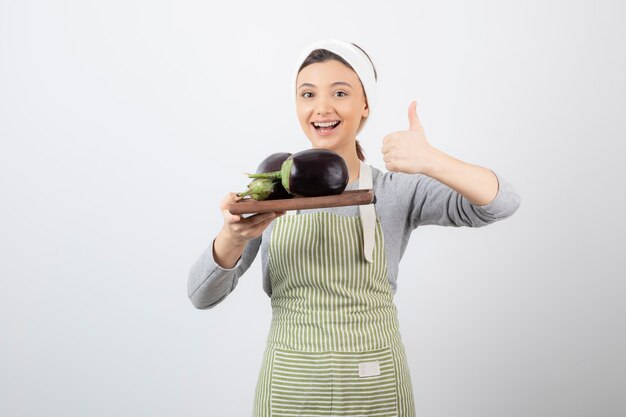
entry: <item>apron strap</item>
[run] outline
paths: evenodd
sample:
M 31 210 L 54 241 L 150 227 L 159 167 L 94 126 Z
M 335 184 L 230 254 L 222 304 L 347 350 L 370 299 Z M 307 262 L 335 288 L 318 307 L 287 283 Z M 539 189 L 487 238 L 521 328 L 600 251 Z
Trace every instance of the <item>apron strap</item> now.
M 373 202 L 372 204 L 363 205 L 359 205 L 360 216 L 363 230 L 363 246 L 364 256 L 367 262 L 373 263 L 373 251 L 375 240 L 375 236 L 376 216 Z M 361 161 L 360 162 L 359 187 L 358 189 L 373 189 L 372 175 L 370 166 Z

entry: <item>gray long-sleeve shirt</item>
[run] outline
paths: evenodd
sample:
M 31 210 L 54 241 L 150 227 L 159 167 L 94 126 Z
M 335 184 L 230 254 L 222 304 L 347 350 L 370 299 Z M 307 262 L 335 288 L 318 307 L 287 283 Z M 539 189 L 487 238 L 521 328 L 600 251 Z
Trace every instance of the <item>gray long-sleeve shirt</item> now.
M 446 185 L 426 175 L 391 172 L 383 172 L 370 165 L 372 172 L 373 187 L 376 198 L 375 209 L 382 226 L 387 262 L 388 279 L 394 295 L 397 288 L 398 266 L 408 243 L 411 233 L 419 226 L 428 225 L 481 227 L 509 217 L 517 210 L 521 202 L 520 197 L 511 184 L 494 172 L 498 180 L 498 193 L 492 202 L 481 206 L 473 204 L 460 194 Z M 272 291 L 269 273 L 268 249 L 273 226 L 273 221 L 258 238 L 248 241 L 241 256 L 233 268 L 225 269 L 217 264 L 213 256 L 213 240 L 191 267 L 188 277 L 188 295 L 193 305 L 199 309 L 210 309 L 224 300 L 235 288 L 239 279 L 251 265 L 260 249 L 262 257 L 263 289 L 271 297 Z M 327 211 L 346 216 L 359 216 L 358 206 L 339 207 L 303 210 L 299 213 Z M 347 185 L 346 190 L 358 189 L 358 180 Z

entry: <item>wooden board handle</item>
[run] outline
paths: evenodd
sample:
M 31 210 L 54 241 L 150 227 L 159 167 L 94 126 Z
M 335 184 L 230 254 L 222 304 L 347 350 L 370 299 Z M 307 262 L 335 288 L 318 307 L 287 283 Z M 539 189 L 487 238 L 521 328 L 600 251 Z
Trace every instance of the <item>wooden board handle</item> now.
M 229 208 L 229 212 L 235 215 L 253 213 L 261 213 L 279 211 L 296 210 L 356 205 L 371 204 L 377 202 L 372 188 L 365 190 L 349 190 L 337 195 L 322 196 L 314 197 L 296 197 L 288 199 L 268 200 L 257 201 L 251 198 L 245 198 L 241 200 L 230 203 Z

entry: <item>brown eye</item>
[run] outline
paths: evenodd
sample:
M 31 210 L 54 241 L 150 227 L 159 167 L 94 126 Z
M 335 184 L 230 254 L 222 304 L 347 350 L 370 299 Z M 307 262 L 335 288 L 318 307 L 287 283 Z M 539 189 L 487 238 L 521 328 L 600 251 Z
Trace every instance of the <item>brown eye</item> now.
M 313 94 L 310 92 L 306 92 L 302 93 L 302 96 L 306 98 L 307 98 L 311 97 L 306 95 L 308 94 Z
M 341 94 L 343 95 L 339 97 L 342 97 L 348 95 L 344 92 L 342 91 L 338 91 L 335 93 L 340 94 Z

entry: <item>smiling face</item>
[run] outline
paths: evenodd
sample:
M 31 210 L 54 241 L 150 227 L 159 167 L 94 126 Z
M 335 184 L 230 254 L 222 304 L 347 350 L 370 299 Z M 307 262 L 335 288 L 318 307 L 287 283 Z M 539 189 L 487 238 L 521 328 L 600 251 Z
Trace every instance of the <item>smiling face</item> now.
M 364 92 L 358 76 L 353 70 L 336 60 L 330 60 L 325 62 L 311 64 L 302 69 L 298 74 L 296 83 L 297 89 L 296 105 L 299 122 L 303 130 L 311 142 L 314 148 L 322 148 L 329 149 L 342 153 L 355 149 L 356 133 L 362 119 L 369 115 Z M 322 127 L 317 123 L 323 122 Z

